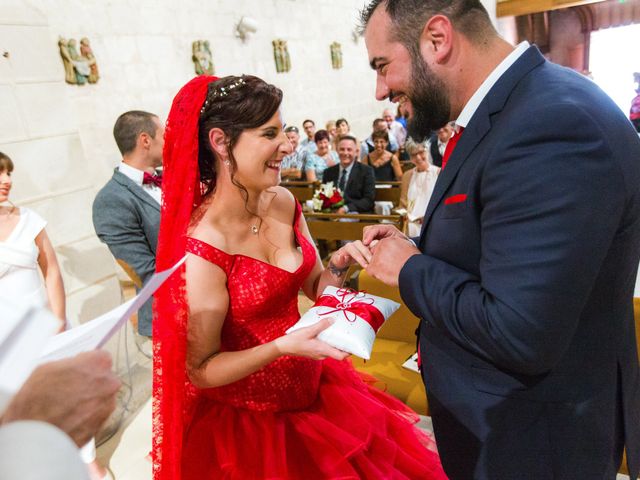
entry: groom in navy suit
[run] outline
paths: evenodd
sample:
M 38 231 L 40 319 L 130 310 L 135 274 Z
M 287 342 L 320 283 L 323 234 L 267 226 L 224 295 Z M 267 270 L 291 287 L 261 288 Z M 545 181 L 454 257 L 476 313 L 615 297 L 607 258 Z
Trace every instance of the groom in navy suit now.
M 377 73 L 376 98 L 404 102 L 410 112 L 409 135 L 418 140 L 453 119 L 456 131 L 445 152 L 442 169 L 425 215 L 421 236 L 412 241 L 390 226 L 368 227 L 362 240 L 373 249 L 367 271 L 389 285 L 398 285 L 404 302 L 420 318 L 419 349 L 436 439 L 445 470 L 451 479 L 599 479 L 615 479 L 625 445 L 631 478 L 637 478 L 640 461 L 640 385 L 632 300 L 640 252 L 640 141 L 626 117 L 594 83 L 572 71 L 546 61 L 535 46 L 524 43 L 515 48 L 498 36 L 479 0 L 375 0 L 363 13 L 364 34 L 371 64 Z

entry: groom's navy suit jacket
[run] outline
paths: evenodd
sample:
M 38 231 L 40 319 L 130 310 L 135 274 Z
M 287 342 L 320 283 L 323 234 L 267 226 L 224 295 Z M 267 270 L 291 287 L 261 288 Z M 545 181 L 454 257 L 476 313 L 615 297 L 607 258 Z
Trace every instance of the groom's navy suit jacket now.
M 535 47 L 530 47 L 491 88 L 468 124 L 439 178 L 428 206 L 418 245 L 422 254 L 412 256 L 402 268 L 399 281 L 402 299 L 421 320 L 419 340 L 423 371 L 438 447 L 446 471 L 452 479 L 611 479 L 622 443 L 626 443 L 632 479 L 640 466 L 640 386 L 632 300 L 640 252 L 640 140 L 623 113 L 593 82 L 571 71 L 546 61 Z

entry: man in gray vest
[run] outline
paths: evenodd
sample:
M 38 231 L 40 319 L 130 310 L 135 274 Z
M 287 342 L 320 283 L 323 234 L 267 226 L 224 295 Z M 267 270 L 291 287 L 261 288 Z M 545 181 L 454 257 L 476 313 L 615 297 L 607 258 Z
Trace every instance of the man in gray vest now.
M 112 177 L 97 195 L 93 205 L 93 223 L 97 235 L 109 248 L 112 254 L 129 275 L 138 289 L 148 280 L 155 271 L 155 259 L 160 217 L 161 187 L 161 177 L 156 170 L 161 166 L 164 141 L 164 128 L 156 114 L 140 111 L 129 111 L 119 116 L 114 127 L 114 138 L 123 157 Z M 138 312 L 138 334 L 150 337 L 152 332 L 152 298 Z

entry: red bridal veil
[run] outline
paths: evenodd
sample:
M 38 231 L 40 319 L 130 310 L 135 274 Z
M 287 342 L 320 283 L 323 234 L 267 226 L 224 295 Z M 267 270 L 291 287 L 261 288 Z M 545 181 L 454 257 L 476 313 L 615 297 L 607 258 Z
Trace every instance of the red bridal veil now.
M 190 410 L 198 393 L 188 380 L 185 367 L 186 339 L 188 312 L 183 265 L 163 286 L 156 295 L 154 307 L 153 336 L 153 472 L 154 480 L 177 480 L 181 478 L 181 463 L 184 428 L 189 424 Z M 172 266 L 186 254 L 186 235 L 194 210 L 201 202 L 202 193 L 198 169 L 198 132 L 200 111 L 205 100 L 209 84 L 219 79 L 212 76 L 198 76 L 186 84 L 175 97 L 167 120 L 163 158 L 163 198 L 156 264 L 159 272 Z

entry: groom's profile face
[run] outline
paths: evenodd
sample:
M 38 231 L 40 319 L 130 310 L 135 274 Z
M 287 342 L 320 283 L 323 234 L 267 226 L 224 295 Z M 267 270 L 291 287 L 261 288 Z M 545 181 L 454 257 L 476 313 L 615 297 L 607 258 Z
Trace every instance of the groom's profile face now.
M 365 39 L 371 66 L 376 72 L 376 99 L 381 100 L 388 98 L 393 102 L 400 102 L 409 113 L 407 129 L 410 136 L 417 141 L 422 141 L 434 130 L 443 126 L 449 119 L 450 109 L 449 100 L 445 84 L 428 66 L 418 50 L 410 51 L 400 42 L 389 37 L 394 27 L 389 16 L 383 7 L 378 7 L 371 17 L 365 31 Z

